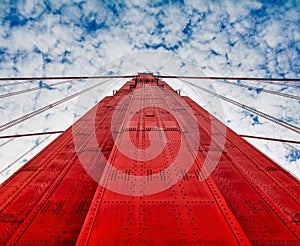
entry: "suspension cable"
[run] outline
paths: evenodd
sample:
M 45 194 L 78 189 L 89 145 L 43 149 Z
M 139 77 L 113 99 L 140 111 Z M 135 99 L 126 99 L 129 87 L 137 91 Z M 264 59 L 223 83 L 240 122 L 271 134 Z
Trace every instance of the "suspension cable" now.
M 18 161 L 24 157 L 29 153 L 36 148 L 41 144 L 47 140 L 50 136 L 48 136 L 41 141 L 35 145 L 23 154 L 16 159 L 16 160 L 11 163 L 6 167 L 2 170 L 0 172 L 1 175 L 3 173 L 17 163 Z
M 0 146 L 0 147 L 10 141 L 15 138 L 26 137 L 36 136 L 45 135 L 50 135 L 63 133 L 65 131 L 52 131 L 50 132 L 46 132 L 28 133 L 22 134 L 10 135 L 0 136 L 0 139 L 5 139 L 10 138 L 12 139 L 8 141 Z M 259 136 L 247 135 L 240 134 L 239 136 L 246 138 L 251 138 L 263 140 L 267 140 L 281 142 L 287 143 L 300 144 L 300 141 L 283 139 L 273 138 L 263 137 Z
M 46 87 L 42 87 L 39 86 L 31 88 L 18 91 L 12 92 L 6 94 L 0 95 L 0 99 L 3 98 L 9 97 L 12 96 L 21 94 L 33 91 L 42 89 L 46 89 L 48 87 L 44 86 Z M 63 84 L 72 82 L 72 80 L 67 80 L 65 81 L 64 81 L 56 83 L 49 84 L 48 86 L 55 86 Z
M 300 82 L 300 79 L 290 78 L 266 78 L 252 77 L 254 78 L 248 77 L 223 77 L 205 76 L 174 76 L 166 75 L 168 76 L 160 75 L 156 75 L 156 77 L 161 78 L 167 78 L 184 79 L 188 79 L 205 80 L 209 79 L 214 80 L 236 80 L 255 81 L 266 81 L 289 82 L 296 82 L 296 83 Z
M 163 76 L 157 75 L 157 77 L 162 78 L 175 78 L 182 79 L 180 78 L 187 79 L 203 80 L 207 79 L 216 80 L 221 80 L 246 81 L 257 82 L 261 83 L 265 83 L 279 86 L 283 86 L 295 88 L 300 88 L 300 85 L 291 84 L 283 83 L 286 82 L 300 82 L 300 79 L 296 79 L 292 78 L 291 79 L 283 78 L 258 78 L 252 77 L 254 78 L 248 77 L 215 77 L 195 76 Z
M 293 79 L 269 78 L 261 78 L 233 77 L 200 77 L 192 76 L 194 77 L 184 76 L 158 76 L 156 77 L 163 78 L 176 78 L 181 79 L 181 78 L 185 79 L 206 80 L 204 79 L 219 80 L 223 80 L 244 81 L 249 81 L 254 82 L 265 83 L 280 86 L 284 86 L 296 88 L 300 89 L 300 85 L 290 84 L 283 83 L 286 82 L 299 82 L 300 80 L 300 79 Z M 273 82 L 273 81 L 277 81 L 278 82 Z M 282 83 L 278 83 L 280 82 L 284 82 Z
M 238 102 L 229 98 L 202 87 L 198 85 L 196 85 L 188 81 L 185 81 L 186 83 L 191 85 L 192 86 L 200 89 L 206 92 L 223 100 L 242 108 L 246 110 L 256 114 L 275 123 L 284 127 L 299 134 L 300 134 L 300 128 L 296 126 L 283 121 L 276 118 L 272 116 L 255 109 Z
M 11 138 L 11 139 L 1 144 L 0 143 L 0 147 L 2 147 L 10 142 L 14 140 L 14 138 Z
M 269 81 L 258 81 L 261 83 L 265 83 L 274 85 L 279 86 L 283 86 L 295 88 L 300 89 L 300 85 L 294 84 L 280 83 L 273 82 Z
M 179 76 L 159 75 L 155 75 L 156 77 L 163 78 L 167 78 L 188 79 L 196 79 L 205 80 L 209 79 L 218 80 L 247 80 L 260 81 L 264 81 L 293 82 L 300 82 L 300 79 L 290 78 L 266 78 L 252 77 L 254 78 L 248 77 L 226 77 L 204 76 Z M 69 79 L 67 80 L 88 79 L 102 79 L 123 78 L 133 78 L 138 76 L 136 75 L 109 75 L 105 76 L 97 75 L 95 76 L 65 76 L 49 77 L 43 76 L 45 77 L 21 77 L 17 78 L 5 77 L 0 78 L 0 81 L 4 81 L 9 80 L 7 81 L 28 80 L 64 80 Z
M 238 84 L 231 82 L 227 81 L 227 82 L 223 81 L 221 81 L 229 84 L 246 88 L 258 89 L 264 91 L 264 92 L 277 95 L 294 99 L 299 100 L 300 100 L 300 97 L 284 93 L 277 92 L 270 90 L 253 86 Z M 46 88 L 47 87 L 33 87 L 35 88 L 31 88 L 18 91 L 0 95 L 0 98 L 4 98 L 33 91 Z M 282 84 L 276 83 L 269 81 L 260 81 L 260 82 L 278 85 L 287 86 L 298 88 L 300 88 L 299 86 L 286 84 Z M 57 83 L 49 84 L 49 86 L 54 86 L 70 82 L 69 78 L 72 78 L 70 77 L 64 77 L 69 80 Z M 29 80 L 26 81 L 13 83 L 11 84 L 0 85 L 0 87 L 2 87 L 20 84 L 27 83 L 28 81 Z M 207 79 L 221 80 L 224 78 L 222 77 L 207 77 Z M 110 76 L 116 78 L 134 77 L 136 75 L 131 75 L 133 76 Z M 55 80 L 63 77 L 48 77 L 47 80 Z M 195 79 L 202 79 L 205 77 L 189 77 L 185 76 L 184 78 L 188 78 Z M 110 77 L 108 76 L 99 76 L 90 78 L 97 78 L 100 78 L 98 79 Z M 228 80 L 238 80 L 242 78 L 236 78 L 228 77 Z M 254 82 L 255 81 L 260 79 L 262 78 L 252 78 Z M 159 76 L 163 78 L 169 77 L 170 76 Z M 244 78 L 241 80 L 249 80 L 248 78 Z M 45 80 L 47 78 L 45 77 L 40 77 Z M 178 76 L 173 76 L 179 78 L 183 78 Z M 35 78 L 32 80 L 36 80 L 40 78 Z M 297 81 L 297 79 L 292 79 L 293 81 Z M 10 79 L 15 81 L 15 78 Z M 29 79 L 27 78 L 19 78 L 22 79 Z M 278 79 L 271 79 L 274 80 L 280 80 Z M 1 81 L 3 79 L 1 78 L 0 78 Z M 283 80 L 287 81 L 286 79 Z
M 65 131 L 53 131 L 49 132 L 45 132 L 31 133 L 20 134 L 10 135 L 0 136 L 0 139 L 13 138 L 27 137 L 34 136 L 45 135 L 49 135 L 62 133 Z M 1 148 L 1 144 L 0 146 Z
M 102 76 L 98 75 L 100 76 L 66 76 L 48 77 L 14 77 L 16 78 L 2 77 L 1 76 L 0 81 L 10 81 L 27 80 L 68 80 L 93 79 L 104 79 L 123 78 L 133 78 L 138 76 L 136 75 L 112 75 Z
M 29 81 L 23 81 L 19 82 L 5 84 L 1 84 L 0 87 L 1 88 L 9 86 L 23 84 L 31 82 Z
M 0 132 L 1 132 L 15 125 L 20 123 L 37 115 L 45 111 L 63 103 L 82 94 L 110 81 L 110 79 L 109 79 L 95 85 L 81 91 L 64 98 L 48 105 L 41 108 L 32 112 L 22 116 L 18 118 L 4 124 L 0 125 Z
M 300 149 L 296 147 L 289 144 L 285 144 L 288 146 L 293 149 L 297 151 L 300 151 Z
M 274 138 L 262 137 L 258 136 L 244 135 L 238 135 L 245 138 L 250 138 L 264 140 L 274 141 L 286 143 L 300 144 L 300 141 L 291 140 L 281 139 Z
M 267 89 L 257 87 L 253 86 L 246 85 L 242 84 L 238 84 L 233 82 L 227 81 L 228 82 L 222 81 L 223 82 L 226 84 L 234 85 L 235 86 L 239 86 L 245 88 L 257 89 L 262 91 L 266 93 L 272 94 L 284 97 L 293 99 L 298 100 L 300 100 L 300 97 L 298 96 L 293 95 L 279 92 L 274 91 Z

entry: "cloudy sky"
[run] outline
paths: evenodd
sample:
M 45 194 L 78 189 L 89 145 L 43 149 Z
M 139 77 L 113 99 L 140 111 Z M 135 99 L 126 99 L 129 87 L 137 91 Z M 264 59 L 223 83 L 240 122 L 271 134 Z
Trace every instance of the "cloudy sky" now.
M 0 2 L 0 77 L 109 75 L 114 74 L 118 75 L 135 74 L 142 71 L 171 75 L 184 75 L 250 77 L 300 78 L 300 1 L 269 0 L 217 1 L 154 0 L 150 1 L 87 1 L 13 0 Z M 0 129 L 4 124 L 91 86 L 100 81 L 69 81 L 55 85 L 52 85 L 62 81 L 0 81 Z M 300 115 L 299 98 L 284 97 L 268 93 L 260 89 L 246 88 L 219 81 L 210 81 L 201 85 L 211 84 L 216 92 L 296 126 L 300 128 Z M 299 134 L 279 126 L 261 117 L 230 104 L 222 101 L 222 121 L 238 133 L 242 134 L 300 140 Z M 48 131 L 64 130 L 69 126 L 82 114 L 74 98 L 21 123 L 0 132 L 3 135 Z M 0 140 L 0 182 L 15 171 L 58 135 Z M 248 140 L 271 158 L 300 179 L 300 145 L 256 140 Z M 183 81 L 166 80 L 176 89 L 181 89 L 183 94 L 191 97 L 200 104 L 214 113 L 214 107 L 209 106 L 209 96 L 196 88 L 189 86 Z M 240 81 L 233 82 L 300 97 L 300 87 L 295 83 L 285 83 L 284 85 Z M 113 80 L 100 86 L 85 109 L 99 101 L 105 95 L 111 95 L 113 90 L 121 86 L 127 80 Z M 8 95 L 13 92 L 31 88 L 37 88 L 17 95 Z

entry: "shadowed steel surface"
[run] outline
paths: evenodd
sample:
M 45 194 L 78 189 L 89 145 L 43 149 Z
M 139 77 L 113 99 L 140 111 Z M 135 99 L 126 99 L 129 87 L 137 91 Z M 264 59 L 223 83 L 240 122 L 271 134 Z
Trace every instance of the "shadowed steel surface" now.
M 158 80 L 150 74 L 141 74 L 127 83 L 111 97 L 106 97 L 75 123 L 75 131 L 69 128 L 41 152 L 0 186 L 0 244 L 43 245 L 167 245 L 202 245 L 295 245 L 300 243 L 300 186 L 300 182 L 212 116 L 189 98 L 180 96 L 164 82 Z M 185 143 L 185 153 L 187 161 L 192 156 L 193 142 L 184 136 L 193 129 L 188 129 L 189 123 L 180 128 L 177 119 L 164 108 L 175 109 L 178 113 L 185 110 L 179 103 L 182 99 L 189 105 L 197 121 L 199 134 L 197 153 L 191 166 L 187 169 L 178 164 L 171 174 L 165 171 L 176 160 L 181 144 Z M 201 183 L 199 179 L 203 174 L 203 166 L 209 152 L 222 155 L 213 173 Z M 150 185 L 159 182 L 166 183 L 178 177 L 179 181 L 168 188 L 149 195 L 135 195 Z M 225 137 L 224 147 L 212 142 L 212 123 L 216 122 L 227 131 L 218 131 L 213 134 Z M 98 181 L 108 185 L 99 185 L 86 171 L 82 164 L 83 160 L 93 167 Z M 149 148 L 161 150 L 156 157 L 149 159 L 145 152 Z M 120 194 L 109 189 L 111 183 L 128 191 L 128 194 Z M 136 146 L 128 150 L 131 156 L 127 156 L 117 147 L 128 146 Z M 134 183 L 134 176 L 146 176 L 144 183 Z M 111 127 L 114 113 L 118 115 L 118 128 Z M 97 146 L 90 140 L 93 133 L 97 138 Z M 128 115 L 131 120 L 128 127 L 123 121 Z M 74 138 L 81 143 L 79 148 L 75 149 Z M 148 99 L 154 104 L 150 107 L 145 107 Z M 97 159 L 100 150 L 105 158 Z M 140 94 L 133 96 L 135 90 L 140 90 Z M 133 108 L 141 108 L 133 114 Z M 183 122 L 191 122 L 187 116 Z M 118 103 L 127 98 L 121 106 Z M 108 168 L 108 161 L 113 168 Z

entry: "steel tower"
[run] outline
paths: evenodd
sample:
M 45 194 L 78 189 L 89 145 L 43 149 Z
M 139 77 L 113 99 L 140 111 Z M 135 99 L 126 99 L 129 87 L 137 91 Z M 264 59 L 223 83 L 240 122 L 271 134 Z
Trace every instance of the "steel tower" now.
M 141 74 L 124 84 L 114 95 L 105 98 L 0 186 L 0 244 L 41 245 L 155 245 L 177 244 L 200 245 L 300 245 L 300 182 L 220 122 L 188 97 L 182 97 L 167 84 L 151 74 Z

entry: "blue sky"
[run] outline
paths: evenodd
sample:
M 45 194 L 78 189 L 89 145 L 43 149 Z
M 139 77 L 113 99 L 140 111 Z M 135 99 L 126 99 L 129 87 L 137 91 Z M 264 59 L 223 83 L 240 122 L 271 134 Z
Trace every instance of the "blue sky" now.
M 170 74 L 179 74 L 218 76 L 236 76 L 300 78 L 300 7 L 298 1 L 275 1 L 179 1 L 75 1 L 26 0 L 22 1 L 0 1 L 0 77 L 89 75 L 100 74 L 131 74 L 140 71 L 158 71 Z M 75 81 L 57 86 L 45 86 L 53 82 L 41 81 L 34 81 L 0 88 L 0 94 L 31 88 L 39 85 L 46 88 L 28 93 L 0 99 L 1 124 L 5 123 L 73 93 L 83 88 L 84 81 Z M 260 90 L 251 90 L 219 82 L 211 82 L 217 92 L 295 125 L 300 126 L 299 101 L 267 94 Z M 224 114 L 223 121 L 238 133 L 299 140 L 299 135 L 277 126 L 262 118 L 222 102 Z M 1 133 L 2 135 L 38 131 L 63 130 L 73 123 L 76 100 L 72 100 Z M 300 176 L 300 146 L 256 140 L 250 140 L 254 145 L 295 175 Z M 32 138 L 16 139 L 6 144 L 6 140 L 0 140 L 0 157 L 1 169 L 5 167 L 46 137 Z M 251 82 L 241 83 L 300 96 L 300 88 Z M 13 172 L 56 136 L 52 136 L 24 157 L 3 175 L 6 176 Z M 192 97 L 201 104 L 201 93 L 192 91 L 189 87 L 179 82 L 173 82 L 175 87 L 182 89 L 183 93 Z M 111 90 L 117 88 L 125 81 L 116 81 Z M 149 62 L 149 54 L 157 59 Z M 168 56 L 168 63 L 163 61 Z M 177 57 L 172 61 L 171 56 Z M 102 98 L 95 98 L 94 102 Z

